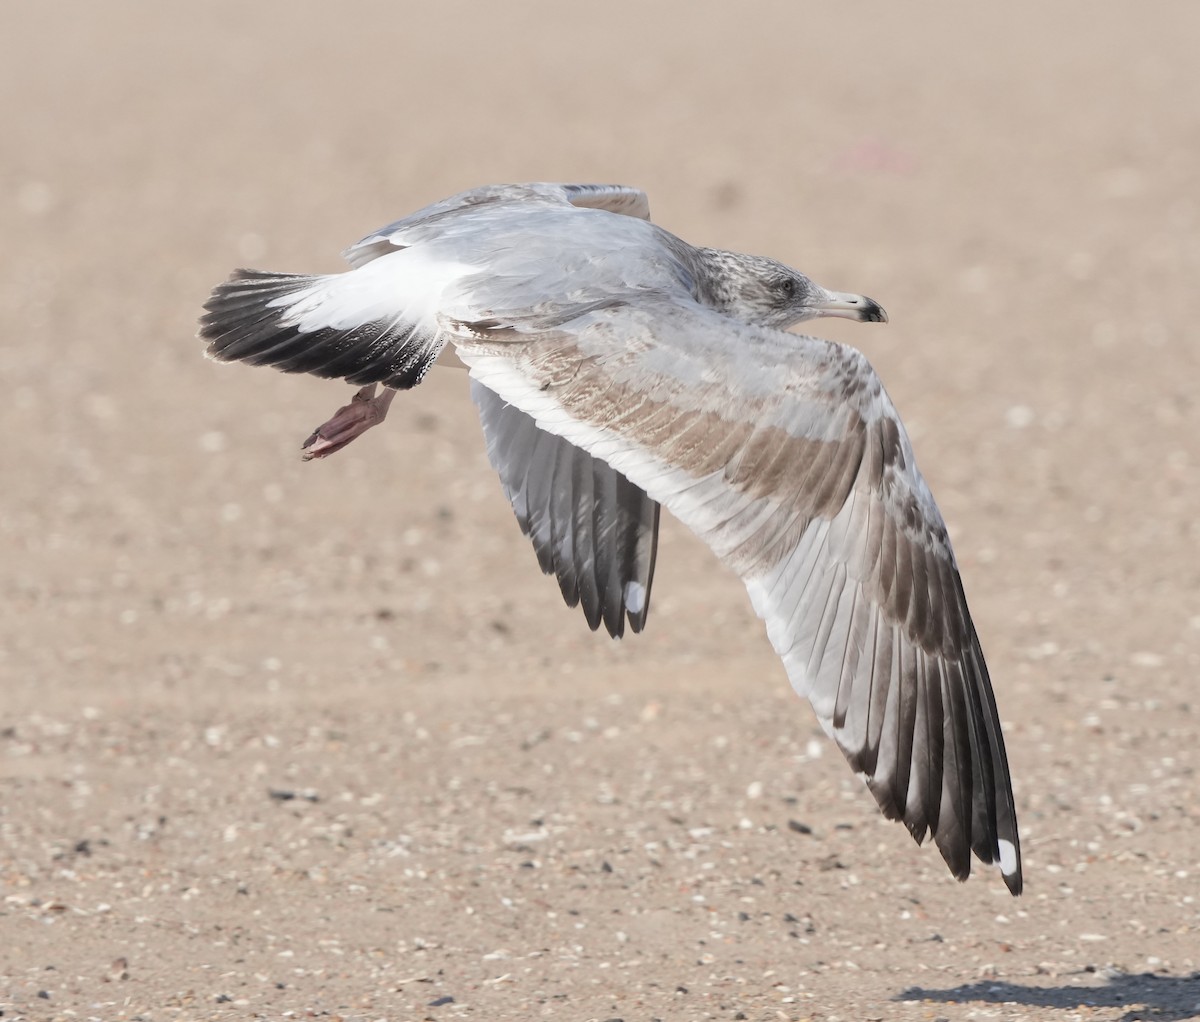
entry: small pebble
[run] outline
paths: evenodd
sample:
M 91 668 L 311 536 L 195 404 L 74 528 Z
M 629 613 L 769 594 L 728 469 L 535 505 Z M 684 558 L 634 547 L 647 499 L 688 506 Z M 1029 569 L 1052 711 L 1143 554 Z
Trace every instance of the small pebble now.
M 1032 424 L 1036 415 L 1030 407 L 1023 405 L 1016 405 L 1007 409 L 1005 416 L 1006 425 L 1013 429 L 1024 429 Z

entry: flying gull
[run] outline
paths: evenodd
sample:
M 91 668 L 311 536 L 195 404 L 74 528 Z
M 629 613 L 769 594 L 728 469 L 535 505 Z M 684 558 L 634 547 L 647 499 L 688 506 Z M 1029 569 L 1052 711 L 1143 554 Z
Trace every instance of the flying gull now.
M 890 819 L 901 819 L 918 842 L 931 835 L 956 878 L 968 877 L 971 854 L 998 867 L 1011 893 L 1021 893 L 1022 874 L 1013 795 L 996 703 L 943 519 L 917 467 L 907 433 L 875 372 L 857 349 L 784 331 L 821 315 L 886 322 L 884 309 L 865 296 L 830 291 L 773 259 L 689 245 L 651 222 L 645 193 L 622 186 L 533 184 L 484 187 L 441 201 L 369 235 L 346 251 L 349 272 L 315 276 L 238 270 L 212 293 L 200 329 L 211 357 L 344 380 L 362 389 L 305 442 L 305 458 L 328 456 L 383 419 L 396 392 L 416 386 L 436 361 L 467 366 L 491 461 L 543 571 L 555 574 L 568 606 L 581 605 L 591 629 L 641 631 L 648 613 L 661 505 L 683 521 L 742 579 L 788 676 Z

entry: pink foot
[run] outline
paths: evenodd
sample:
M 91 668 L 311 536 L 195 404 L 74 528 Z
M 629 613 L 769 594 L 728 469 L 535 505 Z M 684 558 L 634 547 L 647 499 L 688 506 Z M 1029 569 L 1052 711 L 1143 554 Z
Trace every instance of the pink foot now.
M 302 445 L 302 459 L 306 461 L 327 456 L 339 450 L 367 430 L 383 421 L 396 391 L 386 387 L 381 395 L 375 397 L 376 385 L 372 384 L 360 389 L 354 396 L 351 403 L 339 409 L 332 418 L 317 428 Z

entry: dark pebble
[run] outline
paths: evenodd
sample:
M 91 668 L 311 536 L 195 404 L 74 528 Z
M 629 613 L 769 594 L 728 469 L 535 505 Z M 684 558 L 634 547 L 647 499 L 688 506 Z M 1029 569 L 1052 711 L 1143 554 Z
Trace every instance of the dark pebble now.
M 455 997 L 447 995 L 428 1002 L 428 1007 L 438 1007 L 450 1004 L 455 1003 Z
M 300 799 L 314 803 L 319 801 L 319 796 L 314 792 L 298 792 L 287 789 L 269 789 L 268 794 L 271 799 L 282 802 Z

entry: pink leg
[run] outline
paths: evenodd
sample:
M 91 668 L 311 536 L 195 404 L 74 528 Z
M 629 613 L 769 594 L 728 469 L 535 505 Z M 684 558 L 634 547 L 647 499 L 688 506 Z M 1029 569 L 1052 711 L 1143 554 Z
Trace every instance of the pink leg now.
M 302 459 L 306 461 L 327 456 L 341 449 L 368 429 L 383 421 L 397 391 L 386 387 L 379 396 L 375 396 L 376 384 L 371 384 L 360 389 L 354 396 L 351 403 L 339 409 L 332 418 L 317 428 L 302 445 L 304 452 Z

